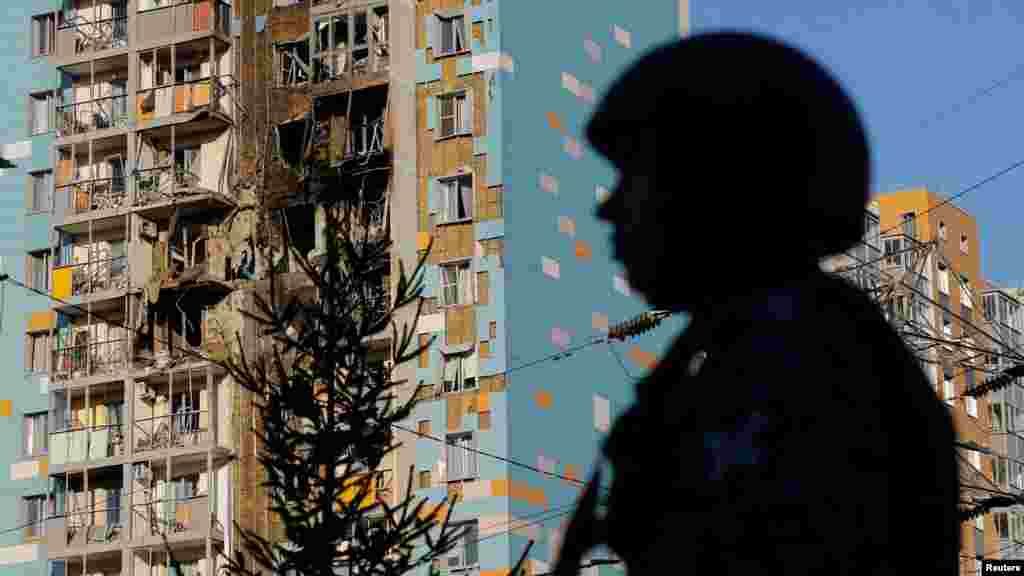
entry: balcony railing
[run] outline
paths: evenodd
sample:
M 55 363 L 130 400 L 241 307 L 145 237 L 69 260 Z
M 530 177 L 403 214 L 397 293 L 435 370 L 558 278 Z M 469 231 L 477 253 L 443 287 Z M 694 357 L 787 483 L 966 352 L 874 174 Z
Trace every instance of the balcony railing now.
M 313 144 L 316 156 L 320 159 L 332 162 L 357 158 L 364 158 L 373 154 L 381 154 L 384 150 L 384 134 L 385 128 L 384 117 L 373 120 L 364 118 L 361 122 L 355 123 L 351 126 L 346 138 L 344 132 L 338 133 L 332 133 L 327 122 L 320 122 L 313 139 Z
M 61 381 L 101 374 L 112 374 L 128 368 L 129 362 L 129 351 L 131 344 L 131 339 L 112 339 L 104 341 L 66 347 L 58 349 L 53 352 L 53 367 L 50 373 L 54 380 Z
M 118 501 L 113 503 L 109 501 L 82 511 L 67 512 L 64 534 L 64 545 L 71 548 L 94 544 L 110 544 L 119 542 L 121 538 L 122 526 L 122 509 Z M 86 494 L 68 494 L 68 500 L 80 497 L 86 498 Z M 120 487 L 114 490 L 121 491 Z
M 175 447 L 189 447 L 201 445 L 209 441 L 208 410 L 180 410 L 170 415 L 137 419 L 134 424 L 135 438 L 135 451 L 140 452 L 165 449 Z
M 128 260 L 126 256 L 98 259 L 83 263 L 60 267 L 55 270 L 55 274 L 62 270 L 71 274 L 71 296 L 82 296 L 110 290 L 121 290 L 127 288 L 128 282 Z
M 201 180 L 200 176 L 180 166 L 165 166 L 136 170 L 134 175 L 136 192 L 135 205 L 140 207 L 173 199 L 185 193 L 193 194 L 198 193 Z
M 123 427 L 118 424 L 87 427 L 75 427 L 51 434 L 48 452 L 51 464 L 60 465 L 123 456 L 125 452 L 125 440 Z
M 129 118 L 126 95 L 117 95 L 57 106 L 58 130 L 60 137 L 88 133 L 93 131 L 115 127 L 123 128 L 127 127 Z
M 135 536 L 180 534 L 191 532 L 198 535 L 207 533 L 211 525 L 211 514 L 209 510 L 209 497 L 205 494 L 196 496 L 156 498 L 132 506 L 133 523 L 140 530 L 132 529 Z
M 58 29 L 58 45 L 62 56 L 73 54 L 78 55 L 97 52 L 109 49 L 127 47 L 129 36 L 128 16 L 96 20 L 92 20 L 75 15 L 70 17 L 69 21 Z
M 127 206 L 127 193 L 125 177 L 114 177 L 83 180 L 56 187 L 58 197 L 66 197 L 67 208 L 70 213 L 76 215 L 82 214 L 97 210 L 122 208 Z

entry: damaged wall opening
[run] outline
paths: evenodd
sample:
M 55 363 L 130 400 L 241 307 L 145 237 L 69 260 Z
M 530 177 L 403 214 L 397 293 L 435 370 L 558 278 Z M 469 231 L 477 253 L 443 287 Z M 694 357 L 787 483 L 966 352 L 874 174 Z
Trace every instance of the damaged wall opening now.
M 315 125 L 313 147 L 314 157 L 319 161 L 327 162 L 332 166 L 343 161 L 383 153 L 387 147 L 385 122 L 388 103 L 388 86 L 381 86 L 317 99 L 315 109 Z

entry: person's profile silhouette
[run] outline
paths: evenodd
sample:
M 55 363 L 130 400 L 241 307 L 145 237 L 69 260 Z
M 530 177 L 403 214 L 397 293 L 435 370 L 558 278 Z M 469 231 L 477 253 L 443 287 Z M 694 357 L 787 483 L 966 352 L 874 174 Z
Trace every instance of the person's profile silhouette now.
M 565 535 L 555 574 L 576 574 L 586 552 L 605 544 L 624 560 L 629 574 L 879 574 L 883 573 L 955 574 L 959 557 L 958 480 L 952 421 L 911 352 L 864 292 L 820 270 L 821 258 L 847 250 L 862 239 L 870 182 L 870 151 L 859 114 L 836 80 L 801 51 L 763 36 L 734 32 L 698 34 L 657 48 L 632 65 L 610 88 L 585 128 L 588 141 L 619 170 L 619 183 L 597 214 L 614 227 L 614 255 L 624 264 L 631 284 L 653 307 L 689 313 L 691 322 L 659 367 L 637 386 L 636 402 L 615 423 L 601 451 L 614 472 L 608 489 L 594 472 Z

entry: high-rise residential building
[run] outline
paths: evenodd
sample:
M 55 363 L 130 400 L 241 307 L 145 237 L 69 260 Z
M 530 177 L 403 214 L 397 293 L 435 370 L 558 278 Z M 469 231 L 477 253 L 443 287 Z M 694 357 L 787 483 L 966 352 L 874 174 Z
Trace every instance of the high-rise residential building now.
M 937 395 L 950 409 L 960 450 L 962 498 L 966 509 L 990 496 L 996 481 L 1009 490 L 1012 484 L 1016 449 L 1013 434 L 1003 434 L 1019 388 L 1016 384 L 999 393 L 974 397 L 966 393 L 1011 364 L 1019 351 L 1020 308 L 1012 294 L 986 283 L 981 276 L 979 234 L 975 218 L 926 188 L 916 188 L 875 197 L 868 209 L 867 237 L 852 253 L 827 259 L 824 269 L 839 273 L 867 291 L 879 304 L 884 314 L 918 358 Z M 960 573 L 967 574 L 980 570 L 981 558 L 1005 558 L 1017 512 L 1001 510 L 995 514 L 984 514 L 962 524 Z
M 2 156 L 16 165 L 0 171 L 0 188 L 4 199 L 0 206 L 4 224 L 0 231 L 0 272 L 21 280 L 45 294 L 48 287 L 48 251 L 51 229 L 50 212 L 53 174 L 50 153 L 55 131 L 54 104 L 56 89 L 53 64 L 47 60 L 54 50 L 55 24 L 52 17 L 36 14 L 40 3 L 29 0 L 12 0 L 5 4 L 4 24 L 0 29 L 5 38 L 4 69 L 8 71 L 4 82 L 13 96 L 0 113 L 0 120 L 5 128 Z M 48 402 L 45 358 L 47 353 L 45 340 L 26 330 L 26 322 L 40 319 L 31 312 L 49 308 L 46 297 L 6 285 L 0 287 L 0 364 L 8 368 L 8 377 L 0 389 L 0 484 L 0 574 L 41 574 L 46 570 L 45 531 L 40 521 L 46 512 L 48 467 L 47 463 Z
M 242 315 L 272 267 L 294 286 L 301 284 L 295 255 L 280 248 L 285 223 L 299 251 L 313 257 L 323 252 L 324 198 L 342 199 L 356 209 L 356 228 L 393 239 L 390 267 L 379 271 L 379 298 L 393 295 L 399 260 L 409 269 L 432 239 L 418 340 L 435 342 L 418 360 L 394 369 L 403 393 L 422 399 L 396 450 L 377 471 L 376 495 L 392 503 L 402 499 L 410 466 L 417 495 L 435 501 L 459 494 L 453 520 L 476 528 L 440 565 L 445 573 L 494 574 L 510 568 L 533 539 L 528 564 L 536 574 L 548 570 L 581 484 L 594 469 L 598 446 L 616 414 L 631 400 L 634 378 L 654 366 L 673 329 L 667 328 L 624 350 L 596 343 L 612 324 L 643 310 L 624 277 L 610 261 L 603 228 L 595 225 L 593 210 L 616 184 L 614 170 L 582 145 L 580 131 L 597 96 L 644 48 L 675 37 L 686 24 L 685 1 L 656 3 L 641 11 L 620 4 L 552 4 L 540 18 L 530 5 L 490 0 L 65 0 L 24 7 L 34 75 L 25 109 L 34 154 L 17 210 L 27 212 L 5 270 L 45 296 L 7 286 L 3 331 L 13 366 L 23 361 L 26 382 L 0 400 L 12 441 L 1 457 L 12 475 L 1 480 L 4 510 L 31 528 L 3 533 L 0 573 L 167 575 L 172 554 L 185 573 L 212 575 L 224 565 L 219 555 L 240 549 L 235 523 L 279 540 L 258 462 L 254 401 L 216 363 L 239 349 L 258 354 L 262 344 Z M 383 362 L 393 343 L 386 334 L 371 339 L 371 351 Z

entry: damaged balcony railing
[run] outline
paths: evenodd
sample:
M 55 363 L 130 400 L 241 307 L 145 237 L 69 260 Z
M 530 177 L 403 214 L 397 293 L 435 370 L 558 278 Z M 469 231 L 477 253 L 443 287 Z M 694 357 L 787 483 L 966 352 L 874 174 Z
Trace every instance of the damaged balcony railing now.
M 188 447 L 201 445 L 209 439 L 208 418 L 209 410 L 179 410 L 169 415 L 136 419 L 134 426 L 135 436 L 135 451 L 140 452 L 164 449 L 174 447 Z
M 96 259 L 87 262 L 60 267 L 71 269 L 71 287 L 73 296 L 82 296 L 117 289 L 125 289 L 128 284 L 128 260 L 126 256 L 119 256 L 110 258 Z
M 167 492 L 162 498 L 159 490 L 152 490 L 153 498 L 148 501 L 133 505 L 133 525 L 141 527 L 138 532 L 132 531 L 137 535 L 166 535 L 190 532 L 197 534 L 205 534 L 210 527 L 212 515 L 209 510 L 209 499 L 206 494 L 188 495 L 179 495 L 174 492 L 180 484 L 174 482 L 165 484 Z
M 131 341 L 127 339 L 111 339 L 109 340 L 59 348 L 53 352 L 53 368 L 51 374 L 54 380 L 64 380 L 101 374 L 111 374 L 127 368 Z
M 136 206 L 143 206 L 166 200 L 169 200 L 177 196 L 199 193 L 200 176 L 180 165 L 141 169 L 135 171 Z
M 111 424 L 92 426 L 83 426 L 76 423 L 68 422 L 64 430 L 51 434 L 49 439 L 50 443 L 48 453 L 52 464 L 62 464 L 81 462 L 88 460 L 97 460 L 119 456 L 123 456 L 126 452 L 125 440 L 123 428 L 120 424 Z
M 122 208 L 126 206 L 127 193 L 123 176 L 103 178 L 76 181 L 56 188 L 58 196 L 64 195 L 67 199 L 67 208 L 71 214 L 76 215 L 98 210 Z
M 346 137 L 344 129 L 332 129 L 328 122 L 319 122 L 318 127 L 314 134 L 313 143 L 315 155 L 321 159 L 328 159 L 332 162 L 357 158 L 365 158 L 370 155 L 379 154 L 384 151 L 384 136 L 385 122 L 383 116 L 370 121 L 365 115 L 361 122 L 353 124 Z
M 213 80 L 210 76 L 197 79 L 149 88 L 141 89 L 137 92 L 138 105 L 140 118 L 161 117 L 176 113 L 190 112 L 211 104 L 211 84 Z
M 61 48 L 60 52 L 65 55 L 68 47 L 73 47 L 73 55 L 95 52 L 115 48 L 122 48 L 128 46 L 128 19 L 126 15 L 106 19 L 92 20 L 77 15 L 71 17 L 68 22 L 58 29 L 58 44 Z M 123 4 L 114 6 L 123 12 L 127 9 Z
M 57 107 L 57 116 L 59 120 L 59 136 L 63 137 L 116 127 L 125 128 L 128 124 L 127 95 L 114 95 L 81 102 L 75 102 Z

